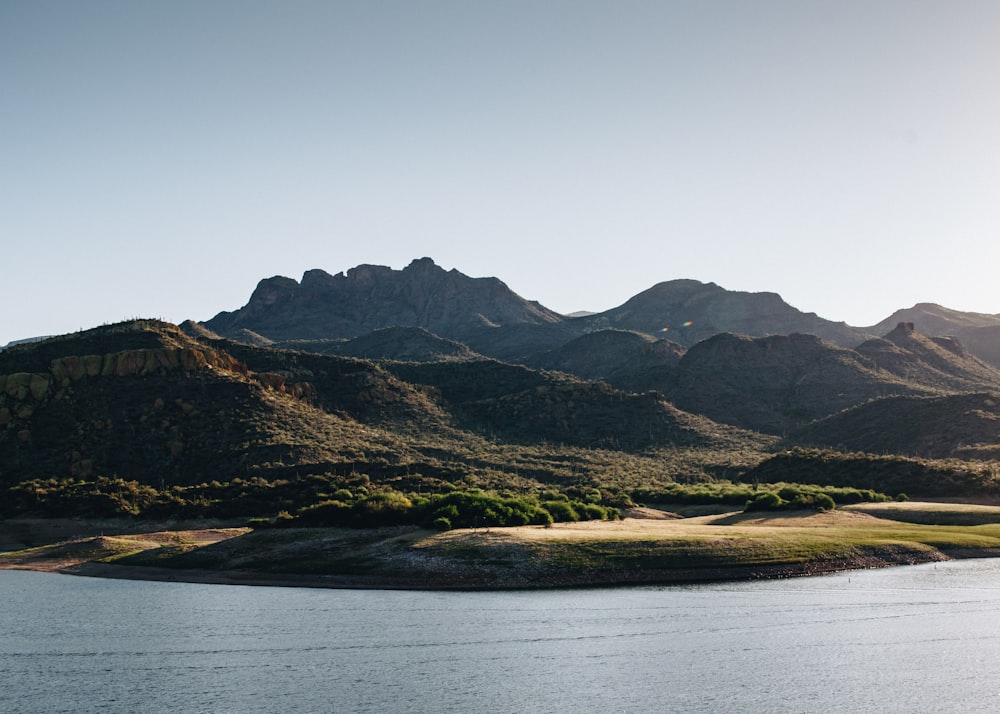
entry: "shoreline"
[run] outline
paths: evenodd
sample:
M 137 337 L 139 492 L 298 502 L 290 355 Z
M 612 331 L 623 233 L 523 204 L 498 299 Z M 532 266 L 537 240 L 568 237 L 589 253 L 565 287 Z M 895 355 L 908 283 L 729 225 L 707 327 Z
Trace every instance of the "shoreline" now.
M 106 535 L 108 523 L 90 524 L 101 534 L 55 538 L 51 529 L 34 533 L 33 541 L 50 543 L 0 553 L 0 569 L 22 569 L 90 577 L 190 583 L 312 588 L 465 591 L 647 586 L 789 578 L 969 558 L 1000 557 L 1000 509 L 962 511 L 961 518 L 975 517 L 975 523 L 956 525 L 954 509 L 924 505 L 868 513 L 861 509 L 814 513 L 750 514 L 738 512 L 673 520 L 639 519 L 486 529 L 461 529 L 442 532 L 404 526 L 364 529 L 329 528 L 256 530 L 219 523 L 188 524 L 189 530 L 156 530 L 133 523 L 115 535 Z M 25 525 L 7 522 L 8 534 Z M 938 525 L 914 522 L 932 516 Z M 70 524 L 79 534 L 80 522 Z
M 479 579 L 436 577 L 421 578 L 341 574 L 264 573 L 259 571 L 182 569 L 165 567 L 121 565 L 91 561 L 67 564 L 0 565 L 0 570 L 19 570 L 111 579 L 261 587 L 294 587 L 328 589 L 357 589 L 474 592 L 679 585 L 785 579 L 824 575 L 855 570 L 867 570 L 957 560 L 1000 557 L 1000 548 L 988 548 L 899 554 L 884 556 L 868 556 L 828 561 L 705 568 L 682 568 L 552 574 L 541 578 L 522 578 L 517 582 L 503 581 L 495 577 Z

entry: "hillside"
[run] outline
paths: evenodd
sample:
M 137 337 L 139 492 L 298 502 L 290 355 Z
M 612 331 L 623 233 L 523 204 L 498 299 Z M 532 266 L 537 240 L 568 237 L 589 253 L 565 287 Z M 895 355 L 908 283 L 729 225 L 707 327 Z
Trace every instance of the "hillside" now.
M 875 400 L 827 417 L 790 434 L 784 442 L 788 445 L 824 447 L 847 451 L 902 454 L 927 458 L 996 459 L 1000 456 L 1000 393 L 990 392 L 934 396 L 898 396 Z
M 904 491 L 910 458 L 951 459 L 955 464 L 927 466 L 933 474 L 948 473 L 942 490 L 989 495 L 996 490 L 988 467 L 981 479 L 979 465 L 1000 457 L 1000 369 L 981 360 L 955 336 L 928 335 L 906 321 L 878 337 L 798 311 L 772 293 L 735 293 L 693 280 L 662 283 L 608 312 L 567 318 L 519 297 L 497 279 L 470 278 L 422 258 L 401 271 L 364 265 L 337 276 L 309 270 L 300 282 L 280 277 L 262 281 L 245 307 L 202 324 L 136 320 L 12 346 L 0 352 L 0 512 L 207 517 L 250 515 L 308 525 L 399 523 L 418 512 L 425 527 L 440 517 L 454 524 L 488 513 L 495 524 L 598 517 L 644 502 L 680 497 L 686 503 L 745 503 L 760 494 L 728 489 L 725 482 L 783 472 L 791 481 L 829 476 L 838 460 L 819 452 L 817 470 L 781 471 L 773 449 L 811 447 L 856 452 L 892 457 L 876 466 L 901 470 L 888 481 Z M 977 334 L 1000 328 L 991 318 L 923 307 L 924 313 Z M 471 510 L 442 515 L 428 504 L 452 496 Z M 726 325 L 756 334 L 715 332 Z M 772 334 L 796 326 L 813 331 Z
M 780 434 L 837 411 L 887 394 L 923 394 L 932 390 L 905 381 L 885 371 L 855 351 L 827 344 L 815 336 L 798 334 L 755 338 L 722 333 L 689 348 L 678 364 L 675 384 L 667 392 L 668 398 L 681 409 L 706 416 L 716 421 L 773 434 Z
M 271 347 L 378 360 L 411 361 L 429 362 L 476 358 L 480 357 L 466 345 L 456 341 L 442 338 L 421 327 L 387 327 L 377 329 L 353 339 L 331 340 L 294 340 L 272 343 Z
M 360 441 L 375 451 L 405 451 L 401 444 L 363 427 L 364 420 L 419 418 L 426 424 L 433 409 L 422 395 L 399 384 L 370 365 L 341 363 L 338 374 L 328 369 L 315 383 L 290 381 L 285 374 L 249 368 L 245 362 L 224 351 L 189 338 L 172 324 L 143 321 L 97 329 L 4 351 L 0 360 L 0 482 L 6 483 L 34 478 L 118 475 L 153 484 L 185 483 L 286 471 L 285 466 L 312 467 L 350 459 Z M 322 409 L 324 399 L 339 399 L 340 410 Z
M 756 449 L 766 443 L 758 437 L 677 411 L 660 397 L 629 394 L 596 383 L 487 360 L 461 360 L 426 364 L 385 362 L 383 367 L 366 360 L 258 347 L 205 336 L 196 338 L 172 325 L 155 321 L 133 321 L 12 348 L 0 355 L 0 484 L 47 478 L 121 477 L 161 487 L 237 478 L 299 478 L 308 474 L 361 474 L 376 481 L 393 480 L 437 488 L 443 482 L 469 485 L 518 487 L 533 482 L 595 483 L 630 463 L 628 481 L 665 477 L 662 459 L 637 452 L 680 445 L 712 451 L 723 446 Z M 678 468 L 699 471 L 699 455 Z
M 667 338 L 686 347 L 720 333 L 729 332 L 751 336 L 784 335 L 795 333 L 813 334 L 831 343 L 844 346 L 855 346 L 869 335 L 864 331 L 818 317 L 813 313 L 804 313 L 789 305 L 775 293 L 752 293 L 727 290 L 713 283 L 703 283 L 692 280 L 673 280 L 656 285 L 638 294 L 619 307 L 594 315 L 577 319 L 588 331 L 611 328 L 626 329 Z
M 968 352 L 959 340 L 953 337 L 929 337 L 917 331 L 913 323 L 902 322 L 882 338 L 872 339 L 858 346 L 857 352 L 872 360 L 878 367 L 906 381 L 934 389 L 949 391 L 968 391 L 1000 389 L 1000 370 L 979 360 Z
M 549 441 L 584 446 L 631 451 L 660 447 L 665 445 L 716 448 L 729 448 L 759 442 L 759 438 L 738 429 L 717 424 L 706 418 L 680 411 L 657 393 L 629 393 L 604 384 L 585 381 L 563 374 L 540 371 L 490 360 L 456 364 L 407 364 L 385 365 L 388 369 L 405 381 L 433 388 L 469 429 L 521 442 Z
M 659 339 L 638 332 L 616 329 L 609 329 L 589 333 L 568 342 L 556 349 L 541 355 L 532 361 L 530 365 L 548 369 L 562 371 L 590 380 L 603 380 L 616 387 L 632 391 L 662 390 L 673 381 L 676 369 L 686 349 L 666 339 Z
M 1000 314 L 995 315 L 957 311 L 932 303 L 920 303 L 910 308 L 899 310 L 868 330 L 874 334 L 884 334 L 900 323 L 911 323 L 918 332 L 935 336 L 951 336 L 957 338 L 969 352 L 990 365 L 1000 368 Z

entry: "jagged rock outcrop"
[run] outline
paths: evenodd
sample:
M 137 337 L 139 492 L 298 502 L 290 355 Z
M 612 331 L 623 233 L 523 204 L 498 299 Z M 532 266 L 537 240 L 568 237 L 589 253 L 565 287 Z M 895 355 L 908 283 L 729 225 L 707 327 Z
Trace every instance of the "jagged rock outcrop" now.
M 236 311 L 219 313 L 203 325 L 217 334 L 251 344 L 316 341 L 315 345 L 300 344 L 301 349 L 328 349 L 323 341 L 357 338 L 375 330 L 392 327 L 420 327 L 444 338 L 460 341 L 479 354 L 524 364 L 543 364 L 545 356 L 582 335 L 607 330 L 630 331 L 688 346 L 724 331 L 757 336 L 808 332 L 840 346 L 855 346 L 873 334 L 797 310 L 775 294 L 729 291 L 714 284 L 682 279 L 658 284 L 609 311 L 577 317 L 563 316 L 515 294 L 497 278 L 470 278 L 455 270 L 445 271 L 428 258 L 421 258 L 400 271 L 383 266 L 361 265 L 334 276 L 317 269 L 306 271 L 300 283 L 284 276 L 261 280 L 246 306 Z
M 877 335 L 882 335 L 901 323 L 911 323 L 918 332 L 932 336 L 951 336 L 959 340 L 970 353 L 993 367 L 1000 368 L 1000 314 L 989 314 L 957 311 L 932 303 L 919 303 L 910 308 L 899 310 L 868 330 Z
M 261 280 L 246 306 L 234 312 L 219 314 L 205 323 L 207 328 L 221 335 L 239 339 L 239 330 L 247 330 L 271 340 L 354 338 L 380 328 L 396 326 L 421 327 L 443 337 L 461 339 L 484 329 L 514 324 L 545 324 L 561 322 L 561 316 L 536 303 L 523 299 L 496 278 L 471 278 L 455 270 L 445 271 L 428 258 L 416 260 L 400 272 L 384 266 L 362 265 L 334 276 L 317 269 L 306 271 L 300 283 L 282 276 Z
M 1000 390 L 1000 370 L 983 362 L 968 352 L 956 337 L 930 337 L 919 332 L 913 322 L 901 322 L 884 337 L 866 341 L 856 348 L 857 352 L 871 360 L 881 369 L 911 383 L 939 390 L 961 391 Z

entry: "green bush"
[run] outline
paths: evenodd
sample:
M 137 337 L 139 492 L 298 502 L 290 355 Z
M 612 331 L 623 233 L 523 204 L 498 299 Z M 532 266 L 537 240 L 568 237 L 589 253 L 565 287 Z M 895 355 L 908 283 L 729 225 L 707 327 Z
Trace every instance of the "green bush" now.
M 788 504 L 777 493 L 768 491 L 769 492 L 761 492 L 746 502 L 744 511 L 768 511 L 779 510 Z
M 543 501 L 542 506 L 553 518 L 557 522 L 575 522 L 581 520 L 580 515 L 570 502 L 566 501 Z

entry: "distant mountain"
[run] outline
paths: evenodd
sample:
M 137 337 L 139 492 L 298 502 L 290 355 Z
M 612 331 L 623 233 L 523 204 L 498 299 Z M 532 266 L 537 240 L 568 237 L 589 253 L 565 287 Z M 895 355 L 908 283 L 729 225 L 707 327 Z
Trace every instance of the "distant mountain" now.
M 831 343 L 843 346 L 854 346 L 872 335 L 862 330 L 821 318 L 813 313 L 804 313 L 784 302 L 779 295 L 772 293 L 752 293 L 727 290 L 713 283 L 703 283 L 693 280 L 674 280 L 661 283 L 636 295 L 621 306 L 592 316 L 577 318 L 578 323 L 589 331 L 611 328 L 626 329 L 667 338 L 681 345 L 689 346 L 714 335 L 726 332 L 754 336 L 798 333 L 813 334 Z
M 980 359 L 1000 369 L 1000 314 L 993 315 L 952 310 L 933 303 L 920 303 L 910 308 L 897 311 L 881 322 L 867 330 L 875 334 L 884 334 L 899 323 L 912 323 L 917 331 L 928 335 L 943 336 L 953 336 L 959 339 L 968 351 Z
M 222 312 L 198 327 L 218 335 L 248 344 L 383 359 L 428 361 L 466 358 L 478 354 L 516 364 L 563 371 L 587 379 L 599 379 L 621 389 L 636 391 L 656 389 L 690 407 L 703 401 L 677 371 L 683 350 L 725 333 L 750 337 L 813 335 L 828 345 L 858 349 L 859 370 L 880 370 L 874 382 L 903 382 L 916 389 L 977 390 L 990 388 L 996 378 L 987 365 L 1000 369 L 1000 316 L 963 313 L 927 303 L 900 312 L 872 328 L 858 328 L 799 311 L 773 293 L 738 292 L 694 280 L 671 280 L 644 290 L 620 306 L 600 313 L 568 317 L 521 297 L 496 278 L 474 278 L 438 267 L 430 258 L 420 258 L 401 270 L 365 264 L 334 276 L 317 269 L 307 271 L 300 282 L 280 276 L 262 280 L 245 306 L 233 312 Z M 821 397 L 821 405 L 782 408 L 795 417 L 736 419 L 735 423 L 779 431 L 853 402 Z M 876 337 L 891 332 L 899 322 L 914 324 L 916 332 L 935 336 L 903 348 L 891 338 Z M 751 399 L 743 411 L 759 409 Z M 950 334 L 958 338 L 958 344 L 944 339 Z
M 284 277 L 273 277 L 260 282 L 246 306 L 234 312 L 220 313 L 204 324 L 207 328 L 223 336 L 239 340 L 243 329 L 271 340 L 353 338 L 384 327 L 422 327 L 442 337 L 460 339 L 487 328 L 521 324 L 541 325 L 561 322 L 564 318 L 551 310 L 521 298 L 497 278 L 471 278 L 455 270 L 445 271 L 428 258 L 422 258 L 399 271 L 383 266 L 363 265 L 333 276 L 319 269 L 307 271 L 300 282 Z
M 52 336 L 37 336 L 39 337 L 26 338 L 12 341 L 4 345 L 0 345 L 0 351 L 18 345 L 42 341 Z
M 872 339 L 858 346 L 856 351 L 870 359 L 882 369 L 908 382 L 940 390 L 953 391 L 1000 390 L 1000 370 L 978 359 L 967 351 L 958 339 L 951 337 L 929 337 L 917 331 L 914 323 L 902 322 L 882 338 Z
M 876 334 L 884 334 L 900 323 L 913 323 L 916 329 L 923 333 L 931 335 L 954 335 L 958 332 L 966 330 L 1000 325 L 1000 314 L 995 315 L 957 311 L 932 303 L 919 303 L 910 308 L 898 310 L 884 320 L 869 329 Z
M 677 367 L 685 350 L 682 346 L 665 339 L 658 339 L 642 333 L 617 329 L 608 329 L 589 333 L 574 339 L 532 361 L 531 366 L 562 371 L 592 380 L 603 380 L 614 386 L 631 391 L 664 390 L 673 381 Z
M 587 334 L 612 329 L 639 333 L 685 346 L 723 332 L 760 336 L 797 332 L 813 334 L 837 345 L 853 346 L 875 335 L 797 310 L 772 293 L 733 292 L 712 284 L 689 280 L 666 281 L 640 293 L 621 306 L 601 313 L 567 317 L 517 295 L 497 278 L 470 278 L 455 270 L 445 271 L 428 258 L 421 258 L 400 271 L 381 266 L 363 265 L 333 276 L 319 269 L 307 271 L 300 282 L 282 276 L 261 280 L 246 306 L 233 312 L 223 312 L 204 323 L 204 327 L 224 337 L 256 345 L 302 341 L 353 339 L 375 330 L 392 327 L 419 327 L 445 339 L 460 341 L 478 353 L 513 362 L 540 364 L 542 357 Z

